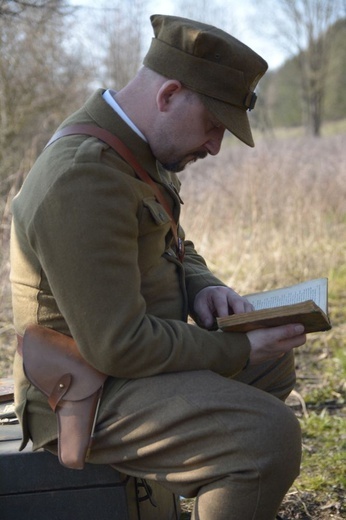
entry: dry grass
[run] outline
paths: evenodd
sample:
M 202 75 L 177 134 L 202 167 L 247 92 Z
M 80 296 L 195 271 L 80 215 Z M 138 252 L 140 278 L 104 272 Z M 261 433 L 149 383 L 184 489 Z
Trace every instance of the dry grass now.
M 294 138 L 260 142 L 253 151 L 241 145 L 228 145 L 219 157 L 208 159 L 203 168 L 198 163 L 183 174 L 183 197 L 188 201 L 182 215 L 182 222 L 187 235 L 193 237 L 197 249 L 205 256 L 211 269 L 240 293 L 269 289 L 324 275 L 329 278 L 331 315 L 334 328 L 328 333 L 310 335 L 306 346 L 297 352 L 297 390 L 289 403 L 295 410 L 301 422 L 303 434 L 303 458 L 302 473 L 284 501 L 280 515 L 286 519 L 340 520 L 346 517 L 346 436 L 346 417 L 345 408 L 346 386 L 345 326 L 346 238 L 346 134 L 329 136 L 319 139 Z M 191 502 L 184 504 L 186 511 L 191 510 Z M 190 518 L 187 512 L 183 518 Z
M 264 140 L 253 150 L 241 146 L 227 147 L 218 158 L 211 158 L 202 169 L 198 163 L 183 174 L 183 197 L 189 201 L 183 212 L 182 221 L 187 234 L 192 236 L 199 251 L 206 257 L 211 268 L 239 292 L 260 290 L 312 277 L 331 276 L 334 270 L 345 263 L 346 215 L 346 134 L 322 139 L 297 139 L 269 142 Z

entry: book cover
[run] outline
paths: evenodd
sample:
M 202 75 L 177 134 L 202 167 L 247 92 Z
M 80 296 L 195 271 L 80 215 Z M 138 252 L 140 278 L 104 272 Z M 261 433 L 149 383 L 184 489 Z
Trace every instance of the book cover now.
M 271 327 L 293 323 L 303 323 L 306 333 L 329 330 L 332 326 L 328 314 L 328 282 L 326 278 L 312 280 L 291 286 L 270 291 L 248 295 L 246 297 L 253 305 L 255 309 L 254 311 L 217 318 L 217 322 L 220 329 L 224 331 L 237 332 L 247 332 L 258 328 Z

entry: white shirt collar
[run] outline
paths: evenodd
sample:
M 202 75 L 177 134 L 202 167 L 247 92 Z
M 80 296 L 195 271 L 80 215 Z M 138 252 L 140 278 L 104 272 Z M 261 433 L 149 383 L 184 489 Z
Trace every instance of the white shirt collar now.
M 115 100 L 112 94 L 115 94 L 115 91 L 108 89 L 103 93 L 103 97 L 107 103 L 111 106 L 124 121 L 129 126 L 145 141 L 147 142 L 147 141 L 144 135 L 126 114 Z

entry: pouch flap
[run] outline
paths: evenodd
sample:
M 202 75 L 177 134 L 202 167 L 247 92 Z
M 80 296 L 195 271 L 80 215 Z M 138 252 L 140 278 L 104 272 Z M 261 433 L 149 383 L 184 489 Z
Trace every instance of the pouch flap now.
M 48 398 L 52 393 L 63 376 L 67 374 L 71 375 L 69 388 L 64 394 L 64 399 L 75 401 L 83 399 L 89 396 L 98 390 L 104 382 L 107 376 L 88 364 L 79 352 L 76 342 L 70 337 L 51 329 L 38 325 L 30 325 L 26 330 L 23 339 L 23 360 L 25 373 L 30 382 L 44 393 Z
M 162 226 L 162 225 L 170 223 L 171 219 L 169 215 L 167 213 L 164 208 L 156 199 L 151 197 L 148 197 L 143 199 L 143 204 L 149 211 L 156 224 Z

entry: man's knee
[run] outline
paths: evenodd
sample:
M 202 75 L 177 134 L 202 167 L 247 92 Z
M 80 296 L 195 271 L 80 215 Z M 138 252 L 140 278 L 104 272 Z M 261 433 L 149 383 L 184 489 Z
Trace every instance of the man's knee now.
M 268 467 L 265 471 L 274 472 L 280 478 L 287 482 L 287 485 L 290 485 L 298 475 L 300 470 L 301 456 L 301 431 L 299 422 L 295 415 L 285 404 L 273 410 L 270 425 L 267 432 L 263 432 L 262 436 L 268 436 L 269 441 L 267 445 L 268 455 Z
M 270 361 L 259 365 L 250 365 L 247 369 L 236 375 L 234 379 L 267 392 L 283 401 L 286 399 L 293 389 L 296 381 L 295 366 L 294 356 L 293 352 L 290 352 L 281 358 L 274 361 Z

